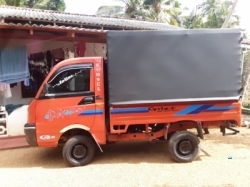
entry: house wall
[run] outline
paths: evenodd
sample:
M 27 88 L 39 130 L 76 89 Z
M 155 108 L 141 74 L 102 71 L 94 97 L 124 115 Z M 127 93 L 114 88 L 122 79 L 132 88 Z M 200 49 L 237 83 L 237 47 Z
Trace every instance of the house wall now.
M 8 98 L 6 98 L 2 97 L 2 105 L 13 104 L 22 104 L 27 105 L 31 102 L 32 98 L 22 98 L 21 93 L 21 85 L 19 82 L 16 87 L 11 88 L 12 97 Z M 1 106 L 1 102 L 0 104 Z
M 73 45 L 73 43 L 72 42 L 52 41 L 47 41 L 43 42 L 34 40 L 19 40 L 15 39 L 15 40 L 0 39 L 0 48 L 20 46 L 26 45 L 27 47 L 27 53 L 30 54 L 53 49 L 59 48 L 63 46 L 68 47 Z M 2 96 L 0 96 L 0 105 L 15 104 L 23 104 L 27 105 L 31 102 L 33 98 L 25 98 L 25 99 L 21 97 L 21 83 L 18 83 L 15 87 L 11 88 L 12 96 L 11 98 L 5 98 Z M 107 53 L 102 51 L 107 49 L 105 44 L 101 44 L 87 43 L 86 45 L 86 49 L 85 56 L 87 57 L 96 56 L 100 56 L 105 57 Z

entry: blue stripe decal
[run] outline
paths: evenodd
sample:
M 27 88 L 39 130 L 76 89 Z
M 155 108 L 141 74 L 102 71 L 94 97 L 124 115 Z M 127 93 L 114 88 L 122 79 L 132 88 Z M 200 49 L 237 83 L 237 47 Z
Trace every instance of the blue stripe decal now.
M 198 114 L 202 112 L 221 112 L 228 111 L 236 107 L 234 106 L 222 106 L 206 105 L 192 105 L 176 113 L 175 115 L 183 115 L 194 114 Z
M 208 109 L 212 107 L 214 105 L 204 105 L 196 109 L 191 112 L 187 113 L 190 114 L 199 114 L 200 112 L 204 112 L 203 111 Z
M 232 109 L 236 107 L 234 106 L 215 106 L 210 108 L 209 107 L 206 111 L 208 112 L 219 111 L 227 111 Z
M 101 109 L 97 109 L 95 113 L 96 114 L 98 115 L 99 113 L 99 115 L 104 113 L 103 112 Z
M 98 115 L 103 114 L 103 111 L 100 109 L 96 109 L 98 110 L 87 110 L 79 114 L 79 116 L 93 115 Z
M 236 107 L 234 106 L 223 106 L 205 105 L 190 105 L 190 106 L 182 110 L 175 113 L 175 115 L 179 116 L 182 115 L 198 114 L 202 112 L 219 112 L 228 111 Z M 125 114 L 142 113 L 147 113 L 149 112 L 149 108 L 147 107 L 143 107 L 139 108 L 119 108 L 111 109 L 111 114 Z M 103 111 L 100 109 L 96 109 L 98 110 L 87 110 L 79 114 L 79 116 L 95 115 L 99 115 L 103 114 Z
M 189 114 L 189 113 L 198 109 L 204 105 L 192 105 L 182 110 L 177 112 L 175 115 L 184 115 Z
M 141 108 L 116 108 L 111 110 L 111 114 L 122 114 L 137 113 L 145 113 L 149 112 L 149 108 L 148 107 L 145 107 Z

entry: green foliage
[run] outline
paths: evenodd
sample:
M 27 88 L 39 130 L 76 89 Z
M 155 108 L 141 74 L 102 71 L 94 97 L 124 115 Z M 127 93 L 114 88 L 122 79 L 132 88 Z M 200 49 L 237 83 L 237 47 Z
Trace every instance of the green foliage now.
M 143 0 L 116 0 L 121 2 L 125 5 L 123 6 L 101 6 L 98 10 L 96 14 L 97 15 L 107 16 L 111 16 L 127 18 L 135 18 L 140 16 L 144 18 L 147 17 L 148 14 L 146 9 L 143 4 Z
M 148 11 L 149 9 L 149 13 L 147 16 L 148 19 L 157 21 L 166 22 L 172 25 L 179 26 L 182 24 L 181 17 L 182 12 L 182 8 L 180 2 L 176 0 L 144 0 L 144 6 Z
M 110 16 L 115 16 L 119 15 L 119 13 L 123 14 L 124 7 L 120 6 L 101 6 L 101 8 L 100 6 L 96 14 L 97 15 L 103 16 L 101 15 Z
M 41 9 L 51 10 L 64 11 L 66 7 L 64 0 L 0 0 L 0 5 L 4 5 L 20 7 L 34 8 Z
M 22 0 L 0 0 L 0 5 L 16 6 L 20 6 L 22 2 Z
M 186 22 L 184 24 L 186 28 L 221 28 L 228 14 L 233 3 L 232 1 L 226 0 L 206 0 L 206 1 L 199 5 L 195 16 L 193 17 L 191 15 L 185 18 L 184 22 Z M 227 27 L 232 28 L 239 25 L 240 23 L 240 18 L 239 16 L 234 14 L 231 18 L 227 26 Z M 193 21 L 189 21 L 192 20 L 193 19 Z
M 49 0 L 50 1 L 46 4 L 46 8 L 47 10 L 51 10 L 58 11 L 56 10 L 61 11 L 65 11 L 66 7 L 66 5 L 64 1 L 65 0 Z
M 0 5 L 6 5 L 6 4 L 5 0 L 0 0 Z
M 140 17 L 143 19 L 147 20 L 151 20 L 163 22 L 167 22 L 170 24 L 178 26 L 182 23 L 181 22 L 180 16 L 182 12 L 181 3 L 180 5 L 179 1 L 173 0 L 116 0 L 124 3 L 124 6 L 103 6 L 99 8 L 96 14 L 97 15 L 111 16 L 115 16 L 127 18 L 135 18 Z
M 166 22 L 172 25 L 179 26 L 191 29 L 196 28 L 220 28 L 224 22 L 226 17 L 230 10 L 232 4 L 232 0 L 206 0 L 201 4 L 197 5 L 197 10 L 193 12 L 188 16 L 183 16 L 182 14 L 185 9 L 178 0 L 116 0 L 124 3 L 124 6 L 103 6 L 98 9 L 97 15 L 112 16 L 117 16 L 127 18 L 131 18 L 140 17 L 143 19 L 164 22 Z M 240 25 L 240 17 L 237 15 L 232 15 L 232 16 L 229 22 L 228 27 L 234 27 Z

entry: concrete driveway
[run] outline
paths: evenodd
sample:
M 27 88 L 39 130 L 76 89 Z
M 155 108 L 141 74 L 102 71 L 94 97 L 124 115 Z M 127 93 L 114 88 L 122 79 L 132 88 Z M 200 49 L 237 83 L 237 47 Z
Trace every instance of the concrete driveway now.
M 250 186 L 250 129 L 242 127 L 238 129 L 242 132 L 233 136 L 222 136 L 218 129 L 209 131 L 212 134 L 206 135 L 206 140 L 201 141 L 202 151 L 198 160 L 187 164 L 179 164 L 171 160 L 168 154 L 166 143 L 156 143 L 140 142 L 112 144 L 103 147 L 104 153 L 97 152 L 93 162 L 84 167 L 70 168 L 66 166 L 62 158 L 60 148 L 24 148 L 8 150 L 0 150 L 0 156 L 1 160 L 0 165 L 0 187 L 46 187 L 70 187 L 89 187 L 93 186 L 116 187 L 129 187 L 140 186 L 147 187 L 192 186 Z M 232 160 L 227 158 L 232 156 Z

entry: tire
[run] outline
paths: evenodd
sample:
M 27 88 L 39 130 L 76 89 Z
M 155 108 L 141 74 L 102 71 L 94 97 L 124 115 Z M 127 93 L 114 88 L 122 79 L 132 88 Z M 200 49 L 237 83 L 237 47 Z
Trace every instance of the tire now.
M 169 134 L 168 132 L 167 139 L 168 140 L 170 140 L 174 133 L 175 134 L 177 132 L 170 132 Z
M 71 138 L 65 143 L 63 147 L 62 154 L 63 158 L 69 166 L 83 166 L 91 162 L 95 154 L 95 145 L 93 141 L 89 138 L 85 136 L 78 135 Z
M 176 132 L 176 133 L 172 135 L 168 143 L 168 146 L 171 157 L 177 162 L 182 163 L 193 162 L 191 161 L 196 160 L 199 155 L 200 151 L 200 143 L 199 138 L 192 133 L 187 131 L 179 131 L 181 132 Z

